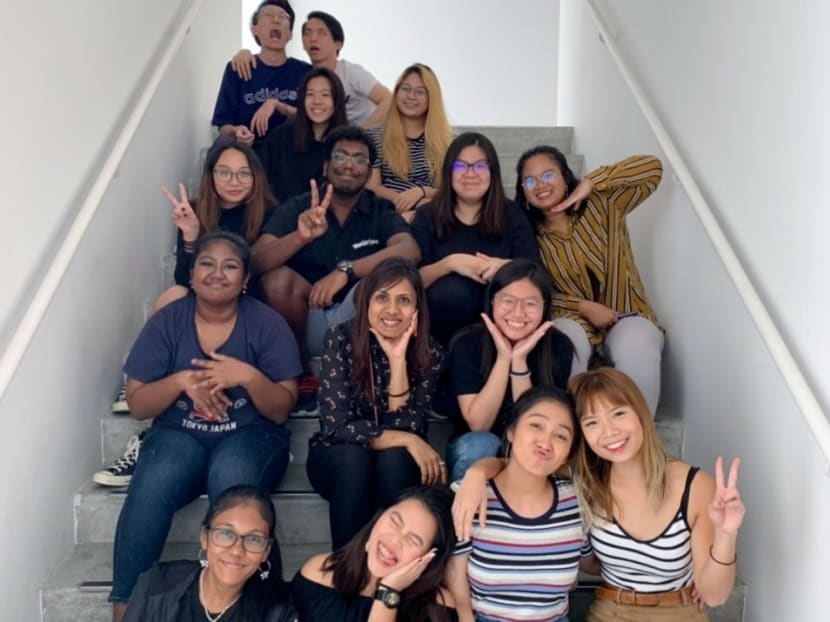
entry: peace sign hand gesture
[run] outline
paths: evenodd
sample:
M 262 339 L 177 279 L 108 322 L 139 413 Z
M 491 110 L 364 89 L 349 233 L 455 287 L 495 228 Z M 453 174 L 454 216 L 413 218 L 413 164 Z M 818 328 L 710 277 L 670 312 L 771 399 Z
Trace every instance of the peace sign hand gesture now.
M 716 459 L 715 470 L 715 482 L 716 488 L 714 498 L 709 507 L 709 516 L 715 529 L 723 533 L 732 535 L 736 534 L 742 523 L 745 513 L 745 507 L 741 500 L 737 486 L 740 463 L 740 458 L 735 458 L 731 464 L 726 485 L 724 485 L 724 477 L 723 460 L 720 456 Z
M 187 194 L 184 184 L 180 182 L 179 184 L 180 198 L 178 199 L 164 187 L 161 188 L 162 193 L 170 202 L 173 207 L 172 219 L 176 226 L 181 230 L 184 241 L 189 242 L 193 242 L 198 238 L 200 227 L 199 221 L 187 198 Z
M 316 181 L 312 179 L 310 183 L 311 191 L 311 206 L 299 215 L 297 225 L 297 234 L 305 244 L 321 236 L 327 231 L 328 223 L 326 216 L 326 212 L 331 202 L 333 191 L 333 186 L 329 184 L 326 189 L 326 193 L 321 201 L 319 197 L 319 193 Z

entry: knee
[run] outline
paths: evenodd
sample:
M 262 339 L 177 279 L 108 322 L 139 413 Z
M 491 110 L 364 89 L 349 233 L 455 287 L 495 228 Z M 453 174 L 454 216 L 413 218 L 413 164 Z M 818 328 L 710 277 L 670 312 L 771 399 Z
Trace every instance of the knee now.
M 621 320 L 607 332 L 605 342 L 615 360 L 629 356 L 659 361 L 661 357 L 663 341 L 663 335 L 659 328 L 650 321 L 641 317 L 630 317 Z
M 285 266 L 282 266 L 263 273 L 260 278 L 260 288 L 263 298 L 268 305 L 278 310 L 295 307 L 300 304 L 304 304 L 307 299 L 309 287 L 308 283 L 293 270 Z
M 179 285 L 174 285 L 164 290 L 155 301 L 150 310 L 150 315 L 152 315 L 169 304 L 186 296 L 189 290 L 186 287 Z

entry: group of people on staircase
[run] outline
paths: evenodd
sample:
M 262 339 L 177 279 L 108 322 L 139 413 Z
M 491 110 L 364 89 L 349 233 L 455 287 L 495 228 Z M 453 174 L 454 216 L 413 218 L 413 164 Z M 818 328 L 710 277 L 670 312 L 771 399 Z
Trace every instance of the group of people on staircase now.
M 666 454 L 655 429 L 663 335 L 635 265 L 625 218 L 659 187 L 663 166 L 652 156 L 633 156 L 578 178 L 557 147 L 531 147 L 519 158 L 514 200 L 506 198 L 496 147 L 487 136 L 471 131 L 453 137 L 435 72 L 420 62 L 405 68 L 391 92 L 359 65 L 340 58 L 344 28 L 332 15 L 313 10 L 301 27 L 310 64 L 286 56 L 296 16 L 287 0 L 264 0 L 252 16 L 251 29 L 261 51 L 238 53 L 225 70 L 213 120 L 220 134 L 206 155 L 197 198 L 163 189 L 177 231 L 175 284 L 160 294 L 124 365 L 126 406 L 133 417 L 150 423 L 119 460 L 93 477 L 103 485 L 129 485 L 116 530 L 112 593 L 114 621 L 326 621 L 459 620 L 463 622 L 568 621 L 570 591 L 580 570 L 602 577 L 588 620 L 706 621 L 703 606 L 725 603 L 734 583 L 737 533 L 745 514 L 737 486 L 739 463 L 716 463 L 713 477 Z M 332 550 L 313 556 L 284 584 L 273 500 L 290 462 L 288 419 L 292 412 L 318 415 L 320 429 L 310 440 L 306 472 L 312 486 L 328 503 Z M 158 563 L 175 513 L 205 491 L 210 505 L 201 527 L 199 561 Z M 446 448 L 431 445 L 427 430 L 434 417 L 449 418 L 455 430 Z

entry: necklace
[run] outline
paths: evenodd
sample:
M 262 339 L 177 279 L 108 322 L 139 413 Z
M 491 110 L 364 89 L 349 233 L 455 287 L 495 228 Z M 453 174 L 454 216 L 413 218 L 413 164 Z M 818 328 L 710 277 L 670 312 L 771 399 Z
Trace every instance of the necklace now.
M 204 592 L 203 585 L 204 570 L 201 570 L 199 578 L 199 601 L 203 608 L 204 613 L 209 622 L 216 622 L 221 619 L 224 614 L 238 601 L 241 596 L 241 592 L 220 612 L 216 615 L 212 616 L 206 607 L 203 595 Z

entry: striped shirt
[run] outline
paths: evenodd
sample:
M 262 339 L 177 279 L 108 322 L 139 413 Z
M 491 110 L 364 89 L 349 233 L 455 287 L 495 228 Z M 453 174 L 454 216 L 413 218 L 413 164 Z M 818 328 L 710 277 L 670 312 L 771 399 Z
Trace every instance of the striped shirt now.
M 590 530 L 590 539 L 601 566 L 601 574 L 606 583 L 616 587 L 639 592 L 657 592 L 674 591 L 689 586 L 693 579 L 693 568 L 691 550 L 691 529 L 688 522 L 687 514 L 691 483 L 699 468 L 691 467 L 688 473 L 679 509 L 669 525 L 656 538 L 647 541 L 639 540 L 630 535 L 616 521 L 593 525 Z
M 467 574 L 470 585 L 473 611 L 480 617 L 501 622 L 518 621 L 551 622 L 562 619 L 568 614 L 568 593 L 576 581 L 580 558 L 590 554 L 591 547 L 582 525 L 576 494 L 570 482 L 557 481 L 554 487 L 554 499 L 551 508 L 541 516 L 534 518 L 521 517 L 510 508 L 492 480 L 488 483 L 487 519 L 485 529 L 475 519 L 471 541 L 458 544 L 454 555 L 468 554 Z
M 554 300 L 554 316 L 572 319 L 580 324 L 593 344 L 602 343 L 603 332 L 594 327 L 578 312 L 579 303 L 583 300 L 598 302 L 618 312 L 635 312 L 656 324 L 656 317 L 647 300 L 643 284 L 635 264 L 625 217 L 657 189 L 662 176 L 662 163 L 654 156 L 632 156 L 614 165 L 601 167 L 587 175 L 594 185 L 594 191 L 587 197 L 583 210 L 570 216 L 568 233 L 546 231 L 542 225 L 537 230 L 537 240 L 544 263 L 555 283 Z
M 404 179 L 395 175 L 384 158 L 382 145 L 383 141 L 383 129 L 375 126 L 367 131 L 375 146 L 377 155 L 373 164 L 373 168 L 380 168 L 381 174 L 381 185 L 398 193 L 417 186 L 427 187 L 432 186 L 433 181 L 426 152 L 426 140 L 424 134 L 415 139 L 407 139 L 410 161 L 410 172 L 408 178 Z

